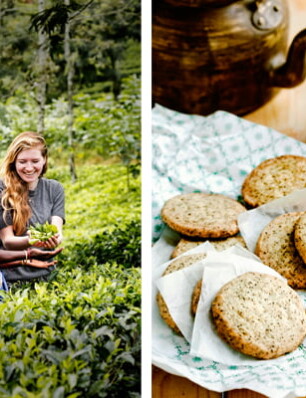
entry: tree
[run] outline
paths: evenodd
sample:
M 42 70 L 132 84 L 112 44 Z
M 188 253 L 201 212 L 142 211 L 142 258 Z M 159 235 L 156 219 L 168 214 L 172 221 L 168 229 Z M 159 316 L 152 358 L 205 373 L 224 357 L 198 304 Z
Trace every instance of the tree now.
M 68 138 L 69 160 L 69 165 L 72 182 L 76 182 L 77 176 L 75 167 L 74 152 L 74 139 L 73 126 L 74 122 L 73 107 L 73 87 L 74 65 L 74 61 L 71 53 L 70 42 L 70 20 L 71 19 L 67 18 L 65 26 L 65 32 L 64 49 L 66 64 L 67 86 L 68 112 Z M 70 0 L 65 0 L 65 5 L 68 6 L 70 5 Z
M 61 55 L 58 51 L 58 45 L 66 22 L 69 18 L 72 38 L 71 44 L 78 55 L 75 67 L 75 84 L 82 86 L 91 85 L 97 82 L 111 82 L 110 89 L 116 99 L 120 95 L 122 79 L 131 73 L 125 70 L 124 56 L 127 50 L 136 43 L 140 44 L 140 0 L 104 0 L 103 2 L 90 0 L 84 3 L 74 1 L 67 4 L 58 3 L 54 6 L 50 7 L 43 12 L 33 16 L 32 25 L 36 30 L 41 26 L 49 36 L 52 48 L 53 57 L 57 59 L 58 63 L 61 64 Z M 138 52 L 138 57 L 133 57 L 134 63 L 134 72 L 140 73 L 140 56 Z
M 37 95 L 36 95 L 38 106 L 38 119 L 37 128 L 38 132 L 42 134 L 44 131 L 44 120 L 46 99 L 47 83 L 47 76 L 46 71 L 47 59 L 48 43 L 46 34 L 41 27 L 38 31 L 38 52 L 37 85 Z M 38 9 L 39 13 L 44 11 L 45 4 L 44 0 L 38 0 Z

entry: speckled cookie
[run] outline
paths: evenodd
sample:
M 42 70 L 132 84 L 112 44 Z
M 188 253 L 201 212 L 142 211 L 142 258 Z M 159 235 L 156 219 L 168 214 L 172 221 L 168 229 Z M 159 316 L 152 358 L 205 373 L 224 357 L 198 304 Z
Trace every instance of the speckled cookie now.
M 293 288 L 306 288 L 306 267 L 295 246 L 294 239 L 294 232 L 296 223 L 304 212 L 293 212 L 281 215 L 272 220 L 262 231 L 258 239 L 256 246 L 255 253 L 261 260 L 264 264 L 274 269 L 287 279 L 289 285 Z
M 184 237 L 185 238 L 181 238 L 171 254 L 171 258 L 175 258 L 189 250 L 190 250 L 199 245 L 204 243 L 208 239 L 201 239 L 201 240 Z M 221 239 L 209 239 L 209 242 L 214 246 L 216 250 L 221 251 L 226 249 L 237 244 L 245 248 L 246 246 L 244 239 L 239 235 L 235 236 Z
M 306 158 L 301 156 L 291 155 L 285 155 L 266 160 L 261 163 L 251 171 L 242 184 L 242 195 L 245 202 L 252 207 L 260 206 L 270 201 L 287 195 L 296 190 L 306 188 Z
M 293 351 L 301 344 L 306 334 L 306 316 L 300 297 L 285 281 L 273 276 L 261 273 L 249 272 L 235 278 L 220 289 L 212 303 L 211 308 L 212 318 L 218 335 L 234 349 L 244 354 L 260 359 L 272 359 Z
M 166 269 L 163 274 L 163 276 L 167 275 L 171 273 L 187 267 L 206 257 L 206 253 L 197 253 L 194 254 L 183 256 L 171 262 Z M 169 311 L 166 303 L 163 297 L 160 292 L 158 292 L 156 298 L 157 303 L 161 317 L 170 328 L 175 332 L 181 335 L 181 333 L 178 327 L 174 321 Z
M 306 211 L 297 221 L 295 225 L 294 234 L 294 243 L 296 248 L 306 267 Z
M 164 205 L 161 212 L 161 216 L 163 220 L 169 227 L 183 235 L 204 238 L 222 238 L 235 235 L 239 232 L 237 218 L 240 213 L 247 210 L 238 201 L 220 194 L 190 193 L 186 193 L 170 198 Z
M 202 288 L 202 284 L 203 280 L 202 279 L 198 281 L 193 291 L 192 298 L 191 307 L 191 311 L 194 316 L 195 316 L 200 298 L 200 296 Z

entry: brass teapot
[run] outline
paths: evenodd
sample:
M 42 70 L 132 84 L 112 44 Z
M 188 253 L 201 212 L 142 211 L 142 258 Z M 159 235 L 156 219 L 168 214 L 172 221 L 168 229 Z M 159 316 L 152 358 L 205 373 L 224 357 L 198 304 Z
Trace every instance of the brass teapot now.
M 184 113 L 206 115 L 219 109 L 241 115 L 251 112 L 267 102 L 282 88 L 295 87 L 304 80 L 306 71 L 306 28 L 298 33 L 289 47 L 287 42 L 289 13 L 285 0 L 164 0 L 154 0 L 152 11 L 152 88 L 153 102 Z

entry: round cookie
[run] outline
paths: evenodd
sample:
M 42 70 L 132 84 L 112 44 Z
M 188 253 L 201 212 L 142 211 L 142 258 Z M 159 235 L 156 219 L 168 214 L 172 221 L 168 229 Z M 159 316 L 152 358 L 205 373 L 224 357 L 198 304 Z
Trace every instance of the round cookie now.
M 163 273 L 162 277 L 171 273 L 179 270 L 186 267 L 190 266 L 200 260 L 206 257 L 206 253 L 198 253 L 194 254 L 183 256 L 171 262 Z M 181 335 L 181 332 L 176 324 L 173 319 L 169 311 L 166 303 L 163 297 L 159 291 L 156 296 L 156 299 L 160 314 L 162 318 L 169 327 L 176 333 Z
M 204 243 L 207 239 L 197 240 L 185 237 L 181 238 L 171 254 L 171 258 L 174 258 L 199 245 Z M 221 251 L 226 249 L 237 244 L 245 248 L 246 248 L 245 242 L 242 236 L 238 235 L 236 236 L 220 239 L 208 240 L 214 246 L 217 251 Z
M 191 309 L 192 314 L 195 316 L 200 298 L 201 291 L 202 287 L 202 283 L 203 279 L 199 280 L 194 288 L 192 296 Z
M 259 359 L 272 359 L 293 351 L 301 344 L 306 334 L 306 317 L 302 302 L 297 293 L 282 280 L 277 277 L 261 273 L 248 272 L 235 278 L 220 289 L 212 303 L 211 308 L 212 318 L 219 336 L 235 350 Z
M 306 211 L 298 220 L 295 225 L 294 236 L 294 243 L 297 250 L 304 263 L 306 263 Z
M 254 207 L 260 206 L 270 201 L 287 195 L 296 190 L 306 188 L 306 158 L 302 156 L 292 155 L 284 155 L 263 161 L 249 173 L 242 185 L 242 195 L 244 200 L 249 206 Z
M 220 194 L 190 193 L 175 196 L 166 201 L 161 212 L 161 216 L 164 222 L 172 229 L 184 235 L 189 236 L 205 238 L 218 238 L 236 235 L 239 231 L 237 221 L 237 217 L 241 212 L 246 211 L 245 207 L 235 200 Z
M 261 260 L 266 265 L 274 269 L 287 279 L 289 285 L 293 288 L 306 288 L 306 267 L 295 246 L 294 239 L 294 232 L 296 223 L 304 212 L 293 212 L 280 215 L 267 224 L 261 233 L 256 244 L 255 253 Z

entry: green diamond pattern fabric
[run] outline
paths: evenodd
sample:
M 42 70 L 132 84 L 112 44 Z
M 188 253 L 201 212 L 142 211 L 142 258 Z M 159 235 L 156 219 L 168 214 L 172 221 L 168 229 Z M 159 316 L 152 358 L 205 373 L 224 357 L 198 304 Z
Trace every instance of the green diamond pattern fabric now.
M 241 195 L 241 185 L 246 175 L 263 160 L 285 154 L 293 154 L 306 156 L 306 145 L 265 126 L 252 123 L 229 113 L 220 111 L 206 117 L 178 113 L 156 104 L 152 112 L 152 211 L 153 225 L 152 238 L 155 243 L 167 229 L 160 218 L 160 211 L 165 201 L 171 197 L 180 193 L 195 192 L 221 193 L 236 199 Z M 238 388 L 245 388 L 253 390 L 272 398 L 282 398 L 306 395 L 306 341 L 290 357 L 284 356 L 268 362 L 260 361 L 251 366 L 229 366 L 198 357 L 194 357 L 189 354 L 189 344 L 185 339 L 174 334 L 161 319 L 155 302 L 156 288 L 153 283 L 152 300 L 152 320 L 153 325 L 152 342 L 152 358 L 155 365 L 171 373 L 183 376 L 208 389 L 220 392 Z M 162 274 L 160 264 L 153 260 L 153 281 Z M 299 292 L 306 307 L 306 292 Z M 154 259 L 154 250 L 159 251 L 158 245 L 154 245 L 153 252 Z M 164 262 L 169 260 L 165 257 Z
M 152 169 L 153 189 L 152 193 L 153 231 L 153 240 L 158 239 L 163 228 L 163 224 L 160 218 L 160 211 L 165 200 L 177 194 L 191 192 L 223 193 L 236 199 L 240 194 L 241 184 L 247 174 L 262 161 L 269 158 L 285 154 L 294 154 L 306 156 L 306 145 L 267 127 L 253 123 L 226 112 L 219 111 L 207 117 L 181 114 L 156 104 L 152 112 Z

